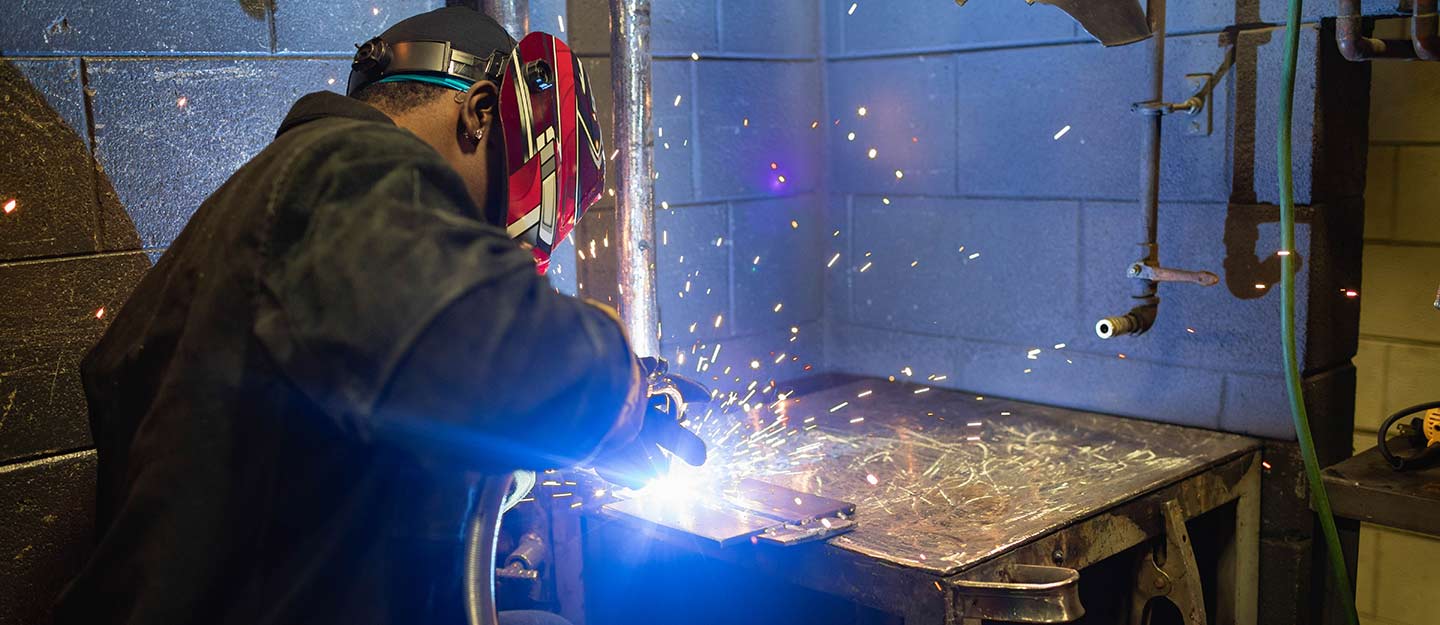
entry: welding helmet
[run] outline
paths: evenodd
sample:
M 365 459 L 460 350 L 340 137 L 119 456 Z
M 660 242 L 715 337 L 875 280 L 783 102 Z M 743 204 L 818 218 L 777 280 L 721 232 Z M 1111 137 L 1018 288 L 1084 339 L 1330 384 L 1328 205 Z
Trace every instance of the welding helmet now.
M 603 146 L 591 88 L 583 68 L 566 44 L 550 34 L 535 31 L 516 44 L 495 21 L 482 13 L 461 7 L 446 7 L 405 20 L 357 48 L 347 91 L 352 96 L 369 84 L 399 81 L 425 82 L 464 91 L 477 81 L 487 79 L 499 84 L 499 123 L 503 135 L 508 194 L 502 225 L 509 236 L 531 247 L 540 274 L 547 270 L 552 250 L 570 233 L 587 208 L 600 198 L 604 175 Z

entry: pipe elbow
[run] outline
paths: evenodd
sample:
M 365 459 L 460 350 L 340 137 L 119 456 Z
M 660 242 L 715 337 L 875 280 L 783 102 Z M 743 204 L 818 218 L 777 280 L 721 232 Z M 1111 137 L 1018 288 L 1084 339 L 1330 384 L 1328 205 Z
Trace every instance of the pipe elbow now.
M 1343 58 L 1349 61 L 1356 62 L 1368 60 L 1372 57 L 1372 52 L 1370 46 L 1364 45 L 1364 39 L 1357 37 L 1337 37 L 1337 47 Z
M 1154 304 L 1143 304 L 1133 308 L 1123 315 L 1103 318 L 1096 322 L 1095 327 L 1096 335 L 1102 339 L 1108 339 L 1124 335 L 1139 335 L 1149 330 L 1153 325 L 1157 316 L 1158 306 Z

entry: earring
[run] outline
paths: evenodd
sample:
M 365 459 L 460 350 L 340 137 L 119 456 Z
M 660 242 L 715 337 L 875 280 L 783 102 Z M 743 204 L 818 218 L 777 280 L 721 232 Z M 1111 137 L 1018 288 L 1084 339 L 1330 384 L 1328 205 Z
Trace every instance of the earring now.
M 466 136 L 478 144 L 483 138 L 483 130 L 477 130 L 466 134 Z

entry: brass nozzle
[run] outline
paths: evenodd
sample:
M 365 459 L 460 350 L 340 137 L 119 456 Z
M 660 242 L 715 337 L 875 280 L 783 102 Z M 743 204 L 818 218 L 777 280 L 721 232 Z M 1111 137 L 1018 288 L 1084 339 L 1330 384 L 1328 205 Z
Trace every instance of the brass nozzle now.
M 1134 319 L 1128 315 L 1115 317 L 1105 317 L 1096 322 L 1095 329 L 1097 336 L 1103 339 L 1107 339 L 1134 332 L 1137 325 Z

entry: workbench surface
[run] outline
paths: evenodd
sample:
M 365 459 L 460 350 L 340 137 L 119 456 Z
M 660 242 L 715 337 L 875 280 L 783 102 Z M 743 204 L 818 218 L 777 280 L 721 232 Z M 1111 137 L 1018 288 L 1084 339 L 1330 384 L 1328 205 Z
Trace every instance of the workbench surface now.
M 1440 465 L 1400 472 L 1393 471 L 1377 448 L 1371 448 L 1322 471 L 1322 477 L 1331 500 L 1334 513 L 1339 516 L 1402 529 L 1440 536 Z M 1388 443 L 1396 453 L 1407 457 L 1417 452 L 1403 439 L 1393 439 Z
M 879 380 L 860 380 L 790 398 L 786 411 L 797 440 L 786 442 L 789 451 L 750 471 L 755 478 L 794 489 L 856 503 L 858 526 L 853 532 L 829 539 L 829 544 L 893 565 L 943 576 L 956 573 L 1040 536 L 1259 448 L 1259 441 L 1235 435 Z

